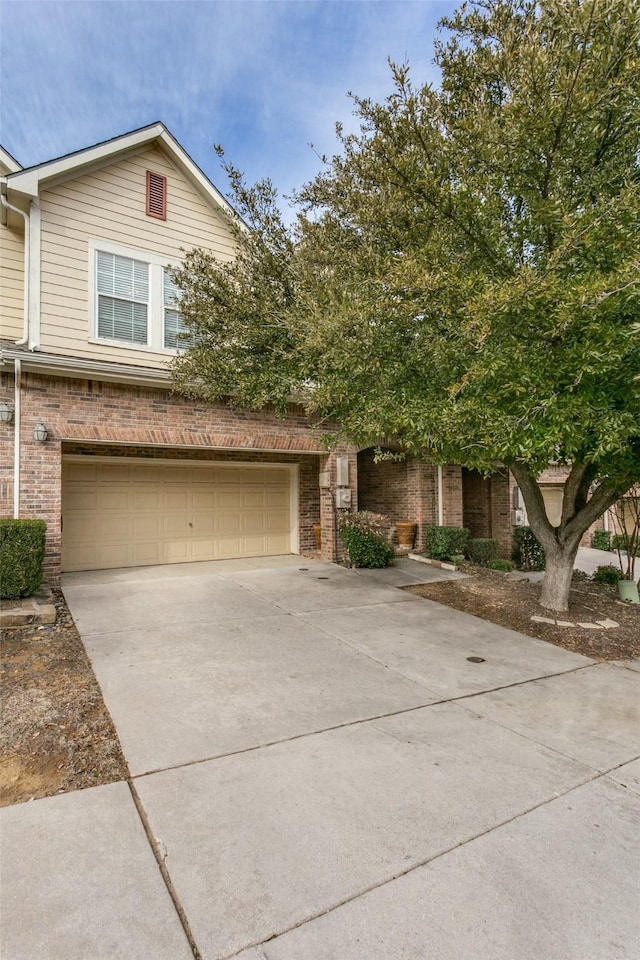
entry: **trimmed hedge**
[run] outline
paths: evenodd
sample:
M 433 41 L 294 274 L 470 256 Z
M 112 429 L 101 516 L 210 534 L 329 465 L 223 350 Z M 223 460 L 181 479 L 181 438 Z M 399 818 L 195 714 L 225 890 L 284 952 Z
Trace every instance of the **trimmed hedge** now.
M 348 554 L 350 562 L 354 567 L 365 568 L 380 568 L 389 566 L 393 562 L 395 555 L 395 551 L 387 536 L 390 526 L 389 518 L 383 515 L 367 511 L 362 511 L 358 513 L 347 514 L 339 520 L 339 532 L 340 538 Z
M 46 522 L 42 520 L 32 519 L 0 519 L 0 599 L 17 599 L 33 595 L 41 586 L 43 579 L 43 565 L 45 553 Z
M 469 529 L 451 526 L 427 526 L 425 530 L 425 555 L 433 559 L 441 561 L 450 561 L 454 555 L 460 555 L 465 554 L 470 535 Z
M 472 563 L 482 566 L 486 566 L 489 562 L 497 558 L 499 550 L 499 544 L 497 540 L 489 538 L 474 538 L 469 541 L 467 551 L 467 555 Z
M 543 571 L 547 565 L 544 550 L 529 526 L 515 526 L 513 534 L 513 559 L 518 569 L 529 571 Z
M 592 534 L 591 541 L 591 548 L 606 551 L 611 551 L 611 535 L 610 531 L 602 530 L 597 530 Z

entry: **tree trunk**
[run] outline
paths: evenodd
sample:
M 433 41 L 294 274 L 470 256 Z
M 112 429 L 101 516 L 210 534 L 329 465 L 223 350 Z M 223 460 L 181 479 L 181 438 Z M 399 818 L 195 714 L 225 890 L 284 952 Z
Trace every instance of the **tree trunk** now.
M 569 595 L 575 559 L 580 541 L 580 537 L 567 544 L 557 544 L 555 548 L 546 550 L 546 567 L 540 601 L 541 606 L 551 611 L 564 612 L 568 610 Z
M 568 609 L 571 581 L 575 559 L 582 536 L 593 522 L 620 497 L 620 490 L 610 487 L 604 482 L 594 488 L 591 496 L 587 497 L 592 478 L 589 468 L 582 464 L 573 464 L 564 487 L 562 517 L 559 527 L 553 527 L 549 521 L 536 475 L 522 463 L 514 462 L 509 465 L 522 493 L 526 505 L 530 527 L 544 549 L 546 557 L 546 569 L 540 601 L 542 607 L 554 612 L 563 612 Z

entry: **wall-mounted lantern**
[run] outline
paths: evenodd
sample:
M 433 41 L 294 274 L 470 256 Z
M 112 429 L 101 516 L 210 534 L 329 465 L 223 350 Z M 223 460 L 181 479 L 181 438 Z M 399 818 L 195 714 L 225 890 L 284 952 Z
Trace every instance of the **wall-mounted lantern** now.
M 8 423 L 12 421 L 13 415 L 13 410 L 9 407 L 7 403 L 3 402 L 4 403 L 0 403 L 0 421 Z
M 47 438 L 48 434 L 47 428 L 43 423 L 39 422 L 36 426 L 33 433 L 34 439 L 38 442 L 45 442 Z

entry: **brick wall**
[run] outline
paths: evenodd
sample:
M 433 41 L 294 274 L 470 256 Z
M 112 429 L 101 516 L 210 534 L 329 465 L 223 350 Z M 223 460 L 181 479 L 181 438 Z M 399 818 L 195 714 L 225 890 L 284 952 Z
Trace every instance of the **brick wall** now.
M 501 556 L 507 558 L 511 556 L 513 539 L 512 524 L 512 478 L 507 470 L 495 472 L 488 477 L 484 477 L 480 472 L 462 467 L 463 508 L 464 524 L 470 531 L 472 538 L 492 538 L 498 540 Z
M 350 456 L 354 508 L 357 503 L 357 466 L 354 448 L 342 447 L 327 454 L 322 450 L 321 430 L 315 431 L 300 407 L 293 407 L 286 418 L 280 419 L 271 411 L 234 410 L 224 404 L 205 404 L 170 395 L 167 391 L 135 386 L 22 374 L 21 487 L 20 516 L 40 517 L 47 522 L 47 553 L 44 567 L 49 583 L 59 581 L 61 548 L 61 469 L 63 452 L 123 456 L 141 456 L 195 459 L 234 459 L 251 462 L 294 463 L 300 466 L 299 522 L 301 551 L 314 550 L 312 525 L 320 520 L 323 525 L 323 555 L 333 560 L 340 554 L 335 539 L 333 501 L 318 489 L 318 471 L 322 463 L 335 473 L 335 457 L 341 453 Z M 3 500 L 2 515 L 11 516 L 13 508 L 10 478 L 13 470 L 14 423 L 0 425 Z M 50 435 L 44 444 L 33 440 L 34 426 L 42 420 Z M 13 377 L 4 375 L 2 385 L 13 406 Z
M 438 499 L 437 466 L 408 456 L 404 461 L 396 462 L 390 461 L 374 462 L 374 450 L 368 449 L 358 453 L 359 497 L 359 508 L 387 514 L 394 524 L 401 521 L 417 522 L 418 526 L 414 548 L 423 549 L 425 526 L 438 524 Z M 462 526 L 462 482 L 461 467 L 447 464 L 443 469 L 443 518 L 446 525 Z

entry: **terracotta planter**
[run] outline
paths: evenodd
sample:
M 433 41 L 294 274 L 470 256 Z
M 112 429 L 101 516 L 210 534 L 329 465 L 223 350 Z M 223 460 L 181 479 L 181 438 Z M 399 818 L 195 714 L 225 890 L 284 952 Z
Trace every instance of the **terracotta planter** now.
M 322 543 L 321 530 L 321 524 L 313 524 L 313 530 L 315 539 L 315 543 L 317 552 L 321 552 Z
M 417 529 L 417 523 L 413 522 L 398 522 L 396 525 L 396 529 L 399 546 L 408 547 L 413 547 Z

